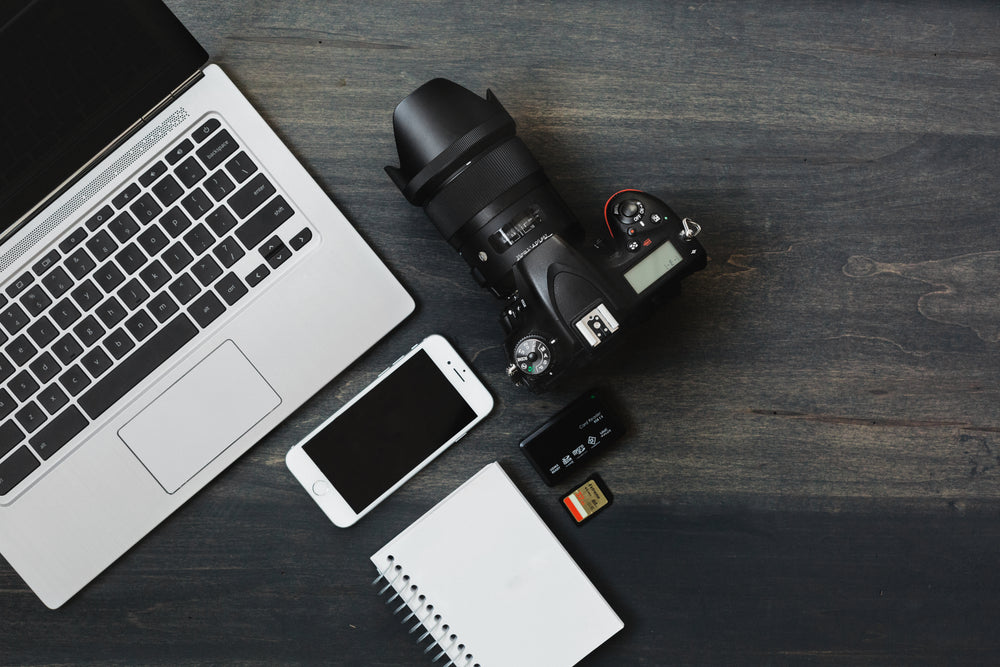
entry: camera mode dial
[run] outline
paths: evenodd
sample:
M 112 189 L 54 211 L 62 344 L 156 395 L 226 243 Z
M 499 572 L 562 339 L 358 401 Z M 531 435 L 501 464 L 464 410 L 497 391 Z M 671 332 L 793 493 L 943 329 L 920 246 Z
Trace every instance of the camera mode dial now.
M 527 375 L 539 375 L 547 371 L 551 363 L 552 358 L 550 349 L 546 341 L 541 336 L 528 336 L 519 341 L 514 350 L 514 363 L 519 371 Z
M 645 207 L 641 201 L 632 199 L 628 199 L 619 203 L 616 207 L 615 211 L 619 219 L 623 224 L 628 225 L 642 221 L 645 211 Z

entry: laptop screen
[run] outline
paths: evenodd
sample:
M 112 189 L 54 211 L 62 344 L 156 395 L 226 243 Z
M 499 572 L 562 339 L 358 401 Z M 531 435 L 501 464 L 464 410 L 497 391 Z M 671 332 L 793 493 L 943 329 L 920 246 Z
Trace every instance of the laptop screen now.
M 207 59 L 207 54 L 160 0 L 2 0 L 0 10 L 0 122 L 0 237 L 6 235 L 15 222 L 198 70 Z

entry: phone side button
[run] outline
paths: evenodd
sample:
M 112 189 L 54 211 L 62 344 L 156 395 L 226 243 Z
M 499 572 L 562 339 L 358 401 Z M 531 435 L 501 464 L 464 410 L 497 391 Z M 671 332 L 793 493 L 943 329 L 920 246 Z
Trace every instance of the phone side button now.
M 332 486 L 328 482 L 323 480 L 320 480 L 315 482 L 312 486 L 312 490 L 315 495 L 320 496 L 329 494 L 332 490 Z

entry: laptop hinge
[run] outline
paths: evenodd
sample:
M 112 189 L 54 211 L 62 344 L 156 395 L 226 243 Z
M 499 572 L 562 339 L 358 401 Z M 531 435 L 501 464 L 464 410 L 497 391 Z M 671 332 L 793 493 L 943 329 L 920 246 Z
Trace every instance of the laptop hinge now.
M 14 224 L 10 225 L 4 233 L 0 234 L 0 243 L 15 233 L 31 220 L 39 211 L 43 210 L 80 180 L 95 166 L 134 135 L 151 119 L 157 115 L 204 76 L 203 70 L 198 70 L 148 112 L 130 126 L 102 149 L 90 160 L 66 179 L 45 198 L 19 218 Z

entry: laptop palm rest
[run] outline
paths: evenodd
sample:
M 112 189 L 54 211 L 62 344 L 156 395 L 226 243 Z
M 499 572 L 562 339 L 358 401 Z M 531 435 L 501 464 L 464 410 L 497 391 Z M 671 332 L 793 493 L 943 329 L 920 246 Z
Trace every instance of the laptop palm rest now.
M 119 436 L 167 492 L 173 493 L 255 425 L 281 403 L 281 399 L 236 345 L 229 339 L 170 387 L 119 430 Z

